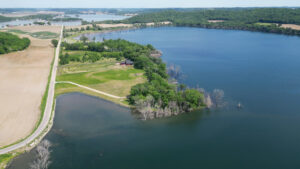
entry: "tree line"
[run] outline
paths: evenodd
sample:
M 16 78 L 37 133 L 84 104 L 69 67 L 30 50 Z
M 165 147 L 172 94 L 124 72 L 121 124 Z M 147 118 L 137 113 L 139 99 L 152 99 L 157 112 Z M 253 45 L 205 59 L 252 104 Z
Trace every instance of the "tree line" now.
M 295 9 L 291 8 L 232 8 L 230 9 L 197 9 L 184 11 L 172 10 L 165 10 L 157 12 L 147 13 L 143 13 L 125 20 L 119 22 L 136 24 L 135 23 L 159 22 L 168 21 L 172 22 L 176 26 L 182 26 L 201 27 L 205 28 L 228 29 L 233 29 L 255 31 L 275 33 L 291 35 L 296 35 L 300 36 L 300 31 L 287 28 L 281 28 L 281 24 L 300 24 L 300 9 L 298 8 Z M 209 22 L 209 20 L 220 20 L 223 22 Z M 271 23 L 269 24 L 256 24 L 258 23 Z
M 17 36 L 10 33 L 2 32 L 0 32 L 0 54 L 10 53 L 10 52 L 23 50 L 27 48 L 30 44 L 30 40 L 27 38 L 20 38 Z

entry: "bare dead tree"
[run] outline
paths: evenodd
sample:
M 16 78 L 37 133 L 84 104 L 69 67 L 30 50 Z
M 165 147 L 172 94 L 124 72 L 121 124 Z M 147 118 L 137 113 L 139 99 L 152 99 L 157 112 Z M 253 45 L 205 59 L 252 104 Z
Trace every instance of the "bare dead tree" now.
M 205 94 L 206 92 L 204 88 L 200 88 L 198 84 L 197 83 L 196 90 L 197 90 L 201 93 Z
M 213 104 L 212 101 L 212 100 L 209 94 L 205 94 L 205 98 L 204 102 L 205 102 L 207 108 L 211 108 Z
M 153 107 L 152 107 L 154 103 L 154 98 L 152 96 L 148 96 L 144 99 L 141 99 L 136 101 L 135 103 L 137 111 L 141 113 L 142 117 L 143 120 L 147 120 L 148 118 L 153 119 L 154 117 Z
M 175 79 L 176 81 L 180 79 L 178 78 L 180 78 L 182 74 L 181 72 L 181 68 L 179 66 L 172 64 L 168 66 L 167 71 L 167 72 L 171 78 Z
M 47 140 L 43 140 L 37 147 L 36 149 L 37 153 L 36 157 L 37 159 L 30 165 L 30 169 L 47 169 L 51 162 L 50 159 L 50 152 L 49 148 L 51 147 L 51 143 Z
M 215 105 L 217 106 L 215 107 L 219 107 L 223 105 L 224 91 L 220 89 L 214 89 L 212 95 L 213 100 Z
M 169 109 L 171 110 L 172 114 L 175 114 L 176 115 L 180 113 L 180 109 L 176 101 L 170 101 L 168 105 Z

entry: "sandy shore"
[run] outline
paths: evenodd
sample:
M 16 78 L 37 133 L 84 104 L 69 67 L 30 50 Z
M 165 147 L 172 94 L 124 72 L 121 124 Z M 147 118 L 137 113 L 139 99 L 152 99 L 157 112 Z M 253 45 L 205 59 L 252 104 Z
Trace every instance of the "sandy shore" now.
M 300 25 L 290 24 L 282 24 L 281 27 L 286 28 L 290 28 L 296 30 L 300 30 Z
M 40 106 L 42 97 L 45 91 L 51 64 L 54 56 L 54 50 L 49 39 L 38 39 L 25 35 L 23 35 L 31 39 L 31 45 L 26 50 L 2 55 L 0 55 L 0 76 L 1 80 L 0 87 L 0 147 L 2 147 L 13 143 L 29 135 L 35 127 L 40 117 Z M 19 29 L 25 31 L 36 32 L 48 30 L 52 32 L 59 33 L 60 27 L 38 26 L 27 27 L 15 27 L 11 29 Z
M 104 28 L 110 28 L 125 27 L 133 27 L 133 25 L 131 24 L 97 24 L 97 26 Z M 84 28 L 86 28 L 88 26 L 92 27 L 92 25 L 90 24 L 86 25 L 82 25 L 74 26 L 65 26 L 65 29 L 73 29 L 77 28 L 79 29 L 83 27 Z

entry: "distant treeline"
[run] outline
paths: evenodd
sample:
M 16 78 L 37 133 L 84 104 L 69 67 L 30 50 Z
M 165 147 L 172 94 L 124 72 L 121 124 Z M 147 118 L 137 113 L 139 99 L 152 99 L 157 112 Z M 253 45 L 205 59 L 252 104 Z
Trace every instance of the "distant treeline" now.
M 37 19 L 45 20 L 49 21 L 53 19 L 56 15 L 46 14 L 38 14 L 36 15 L 31 15 L 20 17 L 9 17 L 1 16 L 0 14 L 0 22 L 6 22 L 18 19 L 20 20 L 24 20 Z
M 3 54 L 15 51 L 23 50 L 27 48 L 30 44 L 30 40 L 27 38 L 22 38 L 22 39 L 17 36 L 10 33 L 2 32 L 0 32 L 0 54 Z
M 176 26 L 183 26 L 200 27 L 207 28 L 228 29 L 232 29 L 245 30 L 266 32 L 275 33 L 285 34 L 290 35 L 300 35 L 300 31 L 280 27 L 281 24 L 300 24 L 300 9 L 298 8 L 294 9 L 290 8 L 233 8 L 231 9 L 202 9 L 187 11 L 170 10 L 166 10 L 158 12 L 148 13 L 144 13 L 119 22 L 136 24 L 137 23 L 157 22 L 170 21 Z M 212 20 L 217 20 L 220 22 L 208 22 Z M 258 24 L 260 23 L 270 23 L 268 24 Z
M 88 52 L 99 52 L 101 56 L 119 59 L 120 57 L 128 59 L 134 62 L 134 67 L 137 69 L 143 69 L 148 80 L 146 83 L 135 85 L 137 86 L 132 87 L 130 94 L 128 98 L 129 103 L 135 106 L 145 119 L 150 118 L 168 116 L 174 114 L 191 111 L 205 106 L 203 93 L 195 89 L 186 89 L 183 84 L 179 87 L 168 82 L 169 77 L 166 69 L 166 65 L 161 58 L 151 57 L 151 52 L 155 51 L 155 48 L 151 45 L 146 45 L 146 46 L 119 39 L 117 40 L 106 40 L 103 42 L 73 43 L 63 43 L 62 45 L 65 50 L 82 50 L 87 51 L 86 55 L 94 56 L 89 54 Z M 69 53 L 61 56 L 60 64 L 67 64 L 66 59 L 70 59 Z
M 58 18 L 55 17 L 59 15 L 53 14 L 37 14 L 35 15 L 31 15 L 20 17 L 9 17 L 1 16 L 0 14 L 0 22 L 5 22 L 15 20 L 17 19 L 22 20 L 31 20 L 38 19 L 48 21 L 60 21 L 64 22 L 69 21 L 79 21 L 83 20 L 80 18 L 70 17 Z
M 0 22 L 7 22 L 13 20 L 14 18 L 2 16 L 0 14 Z

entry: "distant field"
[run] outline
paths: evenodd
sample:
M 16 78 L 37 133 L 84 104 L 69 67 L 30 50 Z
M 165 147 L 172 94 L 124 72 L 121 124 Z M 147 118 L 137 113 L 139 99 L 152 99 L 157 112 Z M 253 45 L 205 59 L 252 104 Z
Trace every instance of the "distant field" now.
M 131 66 L 124 66 L 118 65 L 118 61 L 114 59 L 109 58 L 104 58 L 94 63 L 87 63 L 73 62 L 67 65 L 61 66 L 59 68 L 57 79 L 57 81 L 69 81 L 92 88 L 98 90 L 111 94 L 122 97 L 126 97 L 130 92 L 131 87 L 139 83 L 142 83 L 146 81 L 143 70 L 135 69 Z M 76 91 L 94 95 L 119 103 L 126 104 L 126 101 L 122 100 L 113 99 L 93 93 L 70 84 L 56 84 L 56 95 L 69 92 L 76 92 Z M 69 55 L 79 55 L 81 52 L 74 52 Z
M 58 34 L 56 33 L 46 31 L 36 32 L 26 32 L 21 30 L 15 29 L 10 29 L 6 31 L 8 32 L 20 34 L 26 34 L 31 36 L 35 38 L 42 39 L 53 39 L 58 37 Z
M 256 25 L 265 26 L 271 26 L 273 24 L 271 23 L 262 23 L 258 22 L 257 24 L 256 22 Z

